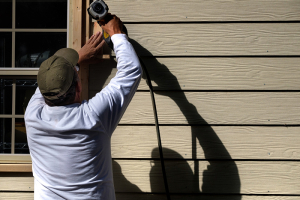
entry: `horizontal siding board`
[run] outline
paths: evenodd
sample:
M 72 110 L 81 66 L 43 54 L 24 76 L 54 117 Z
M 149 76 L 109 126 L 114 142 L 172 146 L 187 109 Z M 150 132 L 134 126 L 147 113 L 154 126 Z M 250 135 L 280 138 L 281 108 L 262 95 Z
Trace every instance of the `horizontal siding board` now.
M 237 125 L 246 124 L 266 125 L 271 124 L 283 125 L 294 124 L 300 124 L 299 116 L 300 110 L 300 93 L 296 92 L 291 93 L 273 92 L 264 93 L 266 92 L 156 92 L 155 95 L 158 115 L 159 123 L 164 124 L 233 124 Z
M 149 92 L 137 92 L 130 103 L 122 118 L 120 122 L 120 124 L 154 124 L 154 120 L 152 107 L 151 100 Z M 94 91 L 92 90 L 88 92 L 93 96 L 100 91 Z
M 111 153 L 113 158 L 151 158 L 151 153 L 153 149 L 157 148 L 158 145 L 156 133 L 155 126 L 118 126 L 112 136 L 111 143 Z
M 299 198 L 299 196 L 256 196 L 238 195 L 221 195 L 223 196 L 217 195 L 202 195 L 198 196 L 194 195 L 172 195 L 172 200 L 200 200 L 198 199 L 205 200 L 214 200 L 218 199 L 227 200 L 266 200 L 298 200 Z
M 215 58 L 152 58 L 144 58 L 142 59 L 149 72 L 154 90 L 300 90 L 300 73 L 299 68 L 300 58 Z M 139 89 L 148 89 L 148 87 L 143 80 L 140 85 Z
M 299 190 L 300 184 L 298 179 L 300 171 L 300 162 L 275 162 L 267 161 L 263 162 L 247 161 L 210 161 L 199 161 L 195 172 L 193 161 L 165 161 L 170 192 L 175 193 L 193 193 L 226 194 L 288 194 L 299 195 Z M 160 163 L 159 161 L 143 160 L 139 161 L 119 160 L 113 162 L 114 180 L 116 192 L 164 192 L 164 188 Z M 33 177 L 0 177 L 0 191 L 33 191 Z
M 189 159 L 193 158 L 202 159 L 278 159 L 300 159 L 300 151 L 299 147 L 300 139 L 300 127 L 238 127 L 226 126 L 222 127 L 216 126 L 208 127 L 202 126 L 196 126 L 172 127 L 168 126 L 166 127 L 160 127 L 162 141 L 164 153 L 164 158 L 168 158 Z
M 180 195 L 171 195 L 171 199 L 174 200 L 187 200 L 185 199 L 194 200 L 199 200 L 199 198 L 202 200 L 213 200 L 217 199 L 228 200 L 242 200 L 240 199 L 247 200 L 298 200 L 300 196 L 257 196 L 235 195 L 207 195 L 203 194 L 199 195 L 193 195 L 184 194 Z M 116 199 L 119 200 L 142 200 L 140 199 L 147 200 L 167 200 L 166 195 L 162 194 L 148 194 L 120 193 L 116 193 Z M 3 200 L 32 200 L 34 197 L 34 193 L 14 192 L 0 192 L 0 199 Z
M 239 161 L 235 162 L 231 161 L 214 161 L 210 162 L 204 161 L 199 161 L 197 171 L 198 176 L 194 176 L 194 161 L 165 161 L 166 169 L 170 191 L 174 193 L 189 193 L 193 192 L 216 193 L 236 194 L 240 193 L 245 194 L 299 194 L 299 190 L 300 184 L 298 180 L 300 166 L 299 162 L 247 162 Z M 116 192 L 137 192 L 138 190 L 145 192 L 164 192 L 163 180 L 159 161 L 117 161 L 120 166 L 121 170 L 114 170 L 115 184 L 117 181 Z M 137 186 L 131 191 L 126 186 L 131 184 Z
M 33 193 L 23 192 L 0 192 L 0 200 L 21 200 L 19 199 L 24 200 L 33 200 L 34 198 L 34 193 L 32 192 Z
M 298 200 L 300 197 L 298 196 L 261 196 L 233 195 L 210 195 L 204 194 L 194 195 L 188 194 L 174 195 L 170 194 L 171 200 L 214 200 L 218 199 L 225 200 L 273 200 Z M 128 194 L 124 193 L 116 193 L 116 199 L 119 200 L 141 200 L 139 199 L 148 200 L 167 200 L 167 198 L 165 194 L 136 194 L 130 193 Z
M 0 172 L 32 172 L 32 165 L 30 164 L 0 164 Z
M 0 177 L 0 191 L 34 191 L 34 181 L 33 177 Z
M 163 0 L 165 1 L 155 0 L 150 1 L 142 0 L 135 1 L 117 0 L 107 0 L 110 10 L 110 12 L 115 13 L 125 22 L 179 22 L 202 21 L 275 21 L 300 20 L 299 9 L 299 2 L 296 0 L 278 0 L 274 1 L 266 0 L 250 0 L 252 1 L 242 0 L 237 1 L 231 0 L 227 1 L 221 0 L 214 1 L 198 0 L 181 1 L 179 0 Z
M 299 114 L 300 112 L 300 92 L 235 92 L 155 92 L 155 96 L 158 115 L 159 124 L 196 124 L 201 125 L 205 124 L 244 125 L 294 125 L 300 124 Z M 154 124 L 153 112 L 151 103 L 150 94 L 147 92 L 138 92 L 137 91 L 119 124 Z
M 299 147 L 300 139 L 300 127 L 274 127 L 238 126 L 214 126 L 210 127 L 206 126 L 160 126 L 160 129 L 164 158 L 175 159 L 190 159 L 194 158 L 201 159 L 287 159 L 300 159 L 300 151 Z M 160 157 L 156 150 L 158 146 L 156 132 L 154 126 L 118 126 L 112 137 L 112 158 L 140 158 L 147 159 Z
M 151 78 L 154 90 L 300 90 L 300 73 L 299 68 L 300 58 L 282 58 L 278 57 L 274 58 L 180 58 L 157 58 L 153 57 L 149 58 L 143 57 L 142 59 L 148 71 Z M 116 75 L 116 62 L 113 59 L 104 61 L 105 68 L 95 65 L 90 68 L 89 90 L 99 91 L 108 84 L 111 79 Z M 149 90 L 149 86 L 147 85 L 145 75 L 144 75 L 137 90 Z
M 227 23 L 225 24 L 128 24 L 127 27 L 133 45 L 138 55 L 143 56 L 230 56 L 271 56 L 278 55 L 285 56 L 300 55 L 300 23 L 249 23 Z

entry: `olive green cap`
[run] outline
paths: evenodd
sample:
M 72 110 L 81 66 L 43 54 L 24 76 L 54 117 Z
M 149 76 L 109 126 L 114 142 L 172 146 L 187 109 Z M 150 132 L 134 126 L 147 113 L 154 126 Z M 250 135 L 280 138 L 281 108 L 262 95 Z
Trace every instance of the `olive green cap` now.
M 75 71 L 74 68 L 79 60 L 79 56 L 77 52 L 73 49 L 69 48 L 64 48 L 59 50 L 52 56 L 43 62 L 40 67 L 37 77 L 38 86 L 43 96 L 49 100 L 53 100 L 58 99 L 67 92 L 70 87 L 72 83 Z

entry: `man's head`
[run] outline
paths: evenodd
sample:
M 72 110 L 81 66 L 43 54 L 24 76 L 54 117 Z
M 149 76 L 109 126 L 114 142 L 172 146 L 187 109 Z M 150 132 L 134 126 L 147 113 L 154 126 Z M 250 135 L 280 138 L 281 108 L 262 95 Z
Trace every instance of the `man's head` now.
M 76 96 L 76 92 L 80 92 L 78 88 L 79 83 L 79 79 L 76 71 L 74 67 L 75 67 L 79 59 L 79 54 L 74 50 L 69 48 L 65 48 L 57 51 L 54 55 L 43 62 L 40 67 L 37 78 L 38 85 L 41 92 L 44 97 L 46 103 L 50 106 L 59 106 L 71 104 L 74 102 Z

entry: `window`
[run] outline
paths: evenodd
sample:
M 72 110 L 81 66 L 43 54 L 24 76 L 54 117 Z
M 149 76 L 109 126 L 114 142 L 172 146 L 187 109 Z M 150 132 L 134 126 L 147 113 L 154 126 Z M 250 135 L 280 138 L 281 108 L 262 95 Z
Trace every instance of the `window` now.
M 67 47 L 68 8 L 69 0 L 1 0 L 0 3 L 0 99 L 0 154 L 29 154 L 26 136 L 26 132 L 24 120 L 24 113 L 28 103 L 37 86 L 36 75 L 39 67 L 42 62 L 54 54 L 58 49 Z

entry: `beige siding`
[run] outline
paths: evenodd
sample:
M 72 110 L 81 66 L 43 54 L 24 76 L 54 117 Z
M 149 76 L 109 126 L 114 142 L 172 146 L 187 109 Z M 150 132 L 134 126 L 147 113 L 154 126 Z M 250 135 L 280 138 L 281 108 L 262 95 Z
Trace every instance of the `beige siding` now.
M 299 120 L 300 106 L 300 72 L 299 68 L 300 58 L 300 2 L 296 0 L 218 0 L 214 1 L 200 0 L 162 0 L 145 1 L 106 0 L 111 12 L 117 14 L 126 25 L 133 45 L 149 72 L 154 89 L 169 187 L 172 200 L 195 199 L 212 200 L 216 199 L 235 200 L 295 200 L 300 198 L 299 163 L 300 152 L 299 148 L 300 138 Z M 123 200 L 135 199 L 158 200 L 166 199 L 161 169 L 151 100 L 144 74 L 137 92 L 122 119 L 112 138 L 112 150 L 114 174 L 117 198 Z M 0 199 L 33 199 L 33 177 L 25 173 L 0 176 Z M 113 58 L 98 65 L 91 66 L 89 73 L 89 96 L 92 97 L 105 86 L 116 73 L 116 62 Z
M 231 200 L 239 199 L 248 200 L 298 200 L 298 197 L 288 196 L 256 196 L 234 195 L 202 195 L 198 196 L 194 195 L 173 195 L 171 196 L 173 200 L 184 200 L 188 199 L 191 200 L 195 200 L 200 198 L 202 200 L 216 200 L 214 199 Z M 143 194 L 121 193 L 117 193 L 116 195 L 116 199 L 119 200 L 141 200 L 139 199 L 148 200 L 166 200 L 166 196 L 162 194 L 161 195 L 157 194 Z M 20 192 L 18 193 L 2 192 L 4 193 L 0 193 L 0 199 L 3 200 L 33 200 L 34 193 L 24 193 Z
M 300 92 L 171 92 L 165 91 L 155 93 L 159 123 L 164 124 L 222 124 L 247 125 L 251 124 L 260 125 L 294 125 L 300 123 L 299 113 L 300 111 Z M 154 124 L 153 111 L 149 92 L 137 92 L 119 124 Z M 91 91 L 92 94 L 97 91 Z
M 133 43 L 138 54 L 142 56 L 204 56 L 235 56 L 262 55 L 266 56 L 281 55 L 299 55 L 300 53 L 300 26 L 298 23 L 213 23 L 211 24 L 130 24 L 126 25 L 132 39 L 137 41 Z
M 273 200 L 299 199 L 299 145 L 300 141 L 299 116 L 300 111 L 299 96 L 300 75 L 299 71 L 300 39 L 300 2 L 296 0 L 280 0 L 272 1 L 266 0 L 240 1 L 228 0 L 206 1 L 202 0 L 130 1 L 120 0 L 114 1 L 106 0 L 111 12 L 117 14 L 126 24 L 133 45 L 148 70 L 154 90 L 169 186 L 172 200 L 184 199 Z M 114 171 L 117 199 L 166 199 L 164 192 L 164 187 L 159 160 L 158 147 L 148 85 L 144 74 L 137 92 L 122 119 L 112 138 L 112 155 L 115 159 L 114 164 Z M 89 91 L 91 97 L 108 84 L 116 72 L 116 62 L 113 58 L 102 63 L 106 68 L 96 65 L 90 67 Z M 145 191 L 150 194 L 140 194 Z
M 300 58 L 290 58 L 286 57 L 282 58 L 277 57 L 257 58 L 200 58 L 194 57 L 189 59 L 180 57 L 174 58 L 157 58 L 153 57 L 142 59 L 146 66 L 152 79 L 152 84 L 155 90 L 300 90 L 300 72 L 299 68 Z M 112 59 L 103 61 L 104 68 L 96 66 L 90 66 L 91 74 L 97 74 L 97 76 L 90 76 L 89 89 L 97 91 L 100 88 L 107 85 L 116 72 L 116 61 Z M 149 90 L 144 76 L 139 86 L 138 90 Z
M 223 21 L 291 21 L 300 20 L 299 7 L 299 0 L 242 0 L 216 0 L 212 1 L 202 0 L 188 0 L 184 1 L 176 0 L 153 0 L 149 1 L 145 0 L 130 1 L 122 0 L 106 0 L 105 2 L 108 4 L 111 12 L 117 14 L 125 22 L 184 22 Z
M 300 151 L 299 147 L 300 141 L 299 137 L 300 127 L 279 127 L 257 126 L 169 126 L 160 126 L 160 129 L 163 148 L 165 158 L 174 159 L 190 159 L 194 158 L 201 159 L 286 159 L 300 159 Z M 155 126 L 119 126 L 114 133 L 112 137 L 112 154 L 113 158 L 159 158 L 159 154 L 153 154 L 153 150 L 158 147 L 155 129 Z M 196 140 L 196 144 L 192 146 L 193 140 Z M 194 157 L 192 151 L 197 151 Z
M 280 161 L 276 162 L 268 161 L 261 162 L 249 161 L 197 161 L 198 167 L 194 169 L 195 161 L 180 160 L 176 161 L 166 161 L 167 176 L 171 193 L 195 193 L 236 194 L 237 190 L 244 194 L 300 194 L 299 191 L 300 184 L 298 180 L 300 173 L 300 166 L 299 162 L 286 162 Z M 163 180 L 159 161 L 147 160 L 134 161 L 122 160 L 113 161 L 114 179 L 116 192 L 164 192 Z M 0 188 L 1 191 L 11 191 L 11 185 L 14 185 L 14 191 L 33 191 L 33 177 L 1 177 Z

